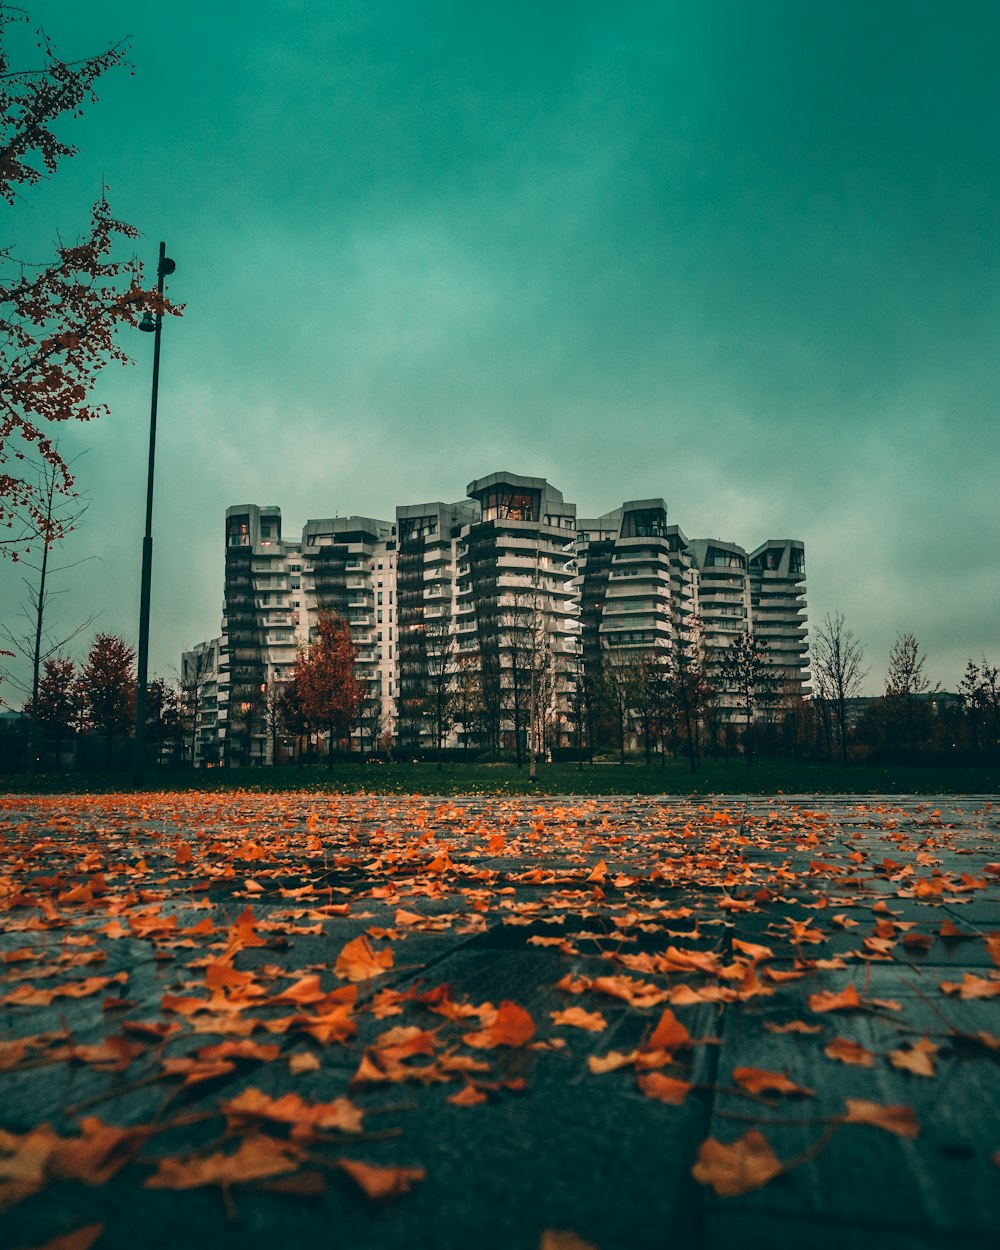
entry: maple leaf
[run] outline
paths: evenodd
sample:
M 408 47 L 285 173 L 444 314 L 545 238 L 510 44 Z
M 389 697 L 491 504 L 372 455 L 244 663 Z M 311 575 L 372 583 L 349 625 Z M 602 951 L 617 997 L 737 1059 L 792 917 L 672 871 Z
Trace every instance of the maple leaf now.
M 911 1107 L 903 1105 L 884 1106 L 867 1100 L 848 1099 L 844 1102 L 847 1110 L 843 1118 L 844 1123 L 870 1125 L 902 1137 L 915 1138 L 919 1133 L 919 1123 Z
M 607 1027 L 607 1021 L 600 1012 L 589 1013 L 579 1007 L 574 1006 L 561 1011 L 554 1011 L 549 1013 L 553 1023 L 557 1025 L 574 1027 L 593 1032 L 602 1031 Z
M 918 1041 L 889 1052 L 888 1057 L 893 1067 L 910 1072 L 915 1075 L 932 1078 L 935 1074 L 933 1060 L 940 1047 L 925 1037 Z
M 722 1143 L 710 1137 L 700 1147 L 697 1161 L 692 1169 L 692 1174 L 699 1183 L 711 1185 L 717 1195 L 724 1197 L 738 1196 L 763 1186 L 783 1171 L 783 1166 L 762 1134 L 757 1130 L 751 1129 L 743 1137 L 732 1143 Z
M 319 1070 L 321 1066 L 319 1059 L 310 1051 L 299 1051 L 292 1054 L 289 1058 L 289 1070 L 292 1075 L 300 1075 L 304 1073 Z
M 167 1157 L 159 1160 L 157 1171 L 145 1181 L 145 1187 L 183 1190 L 218 1184 L 223 1185 L 256 1181 L 294 1171 L 299 1167 L 300 1151 L 293 1143 L 258 1134 L 244 1139 L 235 1153 L 228 1155 L 220 1151 L 205 1155 L 190 1155 L 183 1157 Z
M 496 1014 L 482 1030 L 462 1035 L 465 1044 L 477 1049 L 490 1049 L 498 1046 L 521 1047 L 535 1035 L 535 1025 L 533 1019 L 525 1009 L 509 1000 L 503 1000 L 497 1010 Z
M 686 1081 L 666 1076 L 659 1072 L 653 1071 L 640 1074 L 637 1078 L 638 1086 L 647 1097 L 672 1105 L 681 1105 L 692 1088 L 692 1084 Z
M 752 1067 L 740 1067 L 733 1070 L 733 1078 L 737 1085 L 749 1092 L 756 1094 L 769 1092 L 802 1096 L 814 1096 L 815 1091 L 796 1084 L 783 1074 Z
M 849 1065 L 865 1067 L 873 1067 L 875 1062 L 875 1054 L 858 1043 L 841 1037 L 834 1037 L 824 1049 L 824 1053 L 829 1057 Z
M 961 1000 L 984 999 L 992 998 L 1000 994 L 1000 979 L 993 980 L 970 973 L 965 973 L 962 982 L 942 982 L 940 987 L 945 994 L 956 995 Z
M 841 992 L 821 991 L 810 995 L 808 1001 L 810 1009 L 817 1013 L 839 1010 L 858 1010 L 862 1004 L 854 985 L 850 984 Z
M 394 957 L 391 947 L 375 952 L 367 938 L 362 935 L 343 946 L 334 966 L 334 972 L 338 977 L 354 982 L 368 980 L 381 975 L 393 967 Z
M 426 1175 L 425 1170 L 421 1168 L 398 1167 L 392 1168 L 378 1167 L 358 1161 L 345 1158 L 338 1158 L 335 1164 L 352 1178 L 370 1200 L 380 1201 L 396 1197 L 409 1191 L 415 1183 L 422 1181 Z

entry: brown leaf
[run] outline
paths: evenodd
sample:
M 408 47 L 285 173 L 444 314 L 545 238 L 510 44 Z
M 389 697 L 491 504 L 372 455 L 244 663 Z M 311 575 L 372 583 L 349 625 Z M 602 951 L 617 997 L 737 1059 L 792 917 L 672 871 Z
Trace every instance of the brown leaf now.
M 467 1107 L 480 1105 L 488 1101 L 488 1096 L 469 1082 L 464 1087 L 460 1092 L 450 1095 L 446 1101 L 454 1106 Z
M 576 1005 L 561 1011 L 554 1011 L 549 1013 L 555 1025 L 574 1027 L 593 1032 L 602 1031 L 607 1027 L 607 1021 L 600 1012 L 589 1013 Z
M 847 1099 L 845 1103 L 847 1110 L 843 1118 L 845 1123 L 870 1125 L 902 1137 L 915 1138 L 919 1135 L 919 1123 L 911 1107 L 903 1105 L 884 1106 L 867 1100 Z
M 594 1074 L 602 1074 L 633 1065 L 640 1054 L 636 1049 L 628 1053 L 615 1051 L 608 1052 L 606 1056 L 589 1056 L 587 1061 L 590 1072 Z
M 908 1044 L 895 1050 L 890 1051 L 888 1055 L 891 1064 L 898 1069 L 908 1071 L 915 1075 L 931 1078 L 935 1075 L 933 1060 L 940 1047 L 926 1037 L 917 1042 Z
M 798 1085 L 783 1074 L 752 1067 L 740 1067 L 733 1070 L 733 1079 L 740 1087 L 751 1093 L 775 1093 L 802 1096 L 813 1096 L 816 1091 Z
M 539 1245 L 539 1250 L 598 1250 L 593 1243 L 584 1240 L 571 1230 L 553 1230 L 547 1229 L 543 1231 Z
M 767 1021 L 763 1027 L 769 1032 L 775 1034 L 783 1034 L 790 1033 L 806 1035 L 820 1034 L 823 1030 L 823 1025 L 811 1025 L 799 1020 L 794 1020 L 783 1024 Z
M 295 1171 L 299 1167 L 300 1155 L 298 1148 L 291 1143 L 259 1134 L 244 1139 L 235 1153 L 228 1155 L 220 1151 L 204 1156 L 169 1157 L 158 1160 L 158 1170 L 146 1180 L 145 1187 L 182 1190 L 217 1184 L 221 1185 L 252 1182 Z
M 360 1132 L 362 1128 L 363 1111 L 347 1099 L 341 1097 L 329 1102 L 309 1102 L 293 1092 L 277 1097 L 271 1097 L 251 1086 L 232 1099 L 221 1103 L 219 1108 L 227 1117 L 230 1127 L 234 1129 L 253 1123 L 263 1121 L 287 1124 L 304 1133 L 314 1129 L 328 1130 L 333 1129 L 343 1132 Z
M 858 1043 L 841 1037 L 835 1037 L 824 1049 L 824 1053 L 829 1057 L 849 1065 L 865 1067 L 873 1067 L 875 1062 L 875 1054 Z
M 692 1084 L 686 1081 L 666 1076 L 659 1072 L 654 1071 L 638 1075 L 637 1081 L 638 1086 L 647 1097 L 672 1105 L 681 1105 L 692 1088 Z
M 82 1226 L 71 1232 L 53 1237 L 42 1245 L 35 1250 L 89 1250 L 103 1233 L 105 1227 L 103 1223 L 98 1222 Z
M 692 1168 L 692 1174 L 698 1182 L 712 1186 L 717 1195 L 724 1197 L 737 1196 L 761 1187 L 783 1171 L 783 1166 L 759 1130 L 751 1129 L 745 1136 L 732 1143 L 721 1143 L 710 1137 L 699 1148 L 698 1160 Z
M 841 992 L 821 991 L 810 995 L 808 1001 L 810 1009 L 817 1013 L 839 1010 L 858 1010 L 862 1005 L 854 984 L 850 984 Z

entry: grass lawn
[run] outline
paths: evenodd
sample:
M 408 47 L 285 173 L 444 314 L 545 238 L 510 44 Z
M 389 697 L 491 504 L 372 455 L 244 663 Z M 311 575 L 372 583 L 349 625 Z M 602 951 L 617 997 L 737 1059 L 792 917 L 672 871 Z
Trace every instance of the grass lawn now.
M 695 775 L 686 762 L 668 761 L 665 765 L 630 762 L 623 766 L 613 763 L 540 765 L 536 785 L 529 782 L 527 765 L 519 771 L 513 764 L 444 764 L 440 770 L 432 763 L 336 763 L 331 771 L 325 766 L 191 770 L 171 769 L 149 770 L 143 790 L 214 791 L 226 790 L 443 794 L 482 793 L 537 794 L 776 794 L 839 793 L 854 794 L 1000 794 L 1000 768 L 873 767 L 763 759 L 747 764 L 744 759 L 707 760 Z M 129 772 L 0 775 L 0 793 L 108 792 L 133 789 Z

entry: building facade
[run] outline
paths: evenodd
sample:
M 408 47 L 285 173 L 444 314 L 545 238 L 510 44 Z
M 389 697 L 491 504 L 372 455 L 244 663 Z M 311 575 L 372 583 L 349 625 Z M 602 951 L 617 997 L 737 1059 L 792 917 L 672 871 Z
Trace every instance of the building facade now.
M 360 515 L 308 521 L 295 541 L 283 538 L 280 508 L 245 504 L 228 508 L 222 634 L 207 647 L 215 657 L 214 689 L 200 711 L 195 762 L 260 763 L 286 757 L 289 747 L 276 710 L 276 694 L 294 673 L 296 649 L 308 644 L 320 613 L 333 612 L 349 623 L 364 698 L 351 745 L 369 751 L 388 738 L 405 750 L 475 743 L 523 755 L 534 731 L 539 749 L 571 744 L 580 719 L 584 687 L 603 667 L 644 656 L 668 657 L 700 637 L 713 676 L 733 639 L 748 632 L 764 639 L 774 686 L 785 698 L 808 693 L 804 544 L 794 539 L 769 540 L 750 551 L 728 540 L 689 539 L 671 523 L 662 497 L 627 501 L 609 513 L 584 519 L 547 479 L 497 472 L 469 483 L 464 500 L 400 505 L 392 522 Z M 721 700 L 722 715 L 735 718 L 736 708 Z M 191 669 L 199 648 L 182 659 Z

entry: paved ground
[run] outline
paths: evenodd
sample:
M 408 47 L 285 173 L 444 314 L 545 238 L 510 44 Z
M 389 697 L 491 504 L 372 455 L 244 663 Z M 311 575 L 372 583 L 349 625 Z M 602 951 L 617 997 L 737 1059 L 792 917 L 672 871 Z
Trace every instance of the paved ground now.
M 0 799 L 0 1245 L 29 1248 L 73 1232 L 69 1247 L 283 1246 L 556 1248 L 878 1247 L 882 1250 L 993 1248 L 1000 1219 L 1000 970 L 1000 800 L 867 798 L 593 799 L 415 799 L 232 794 Z

